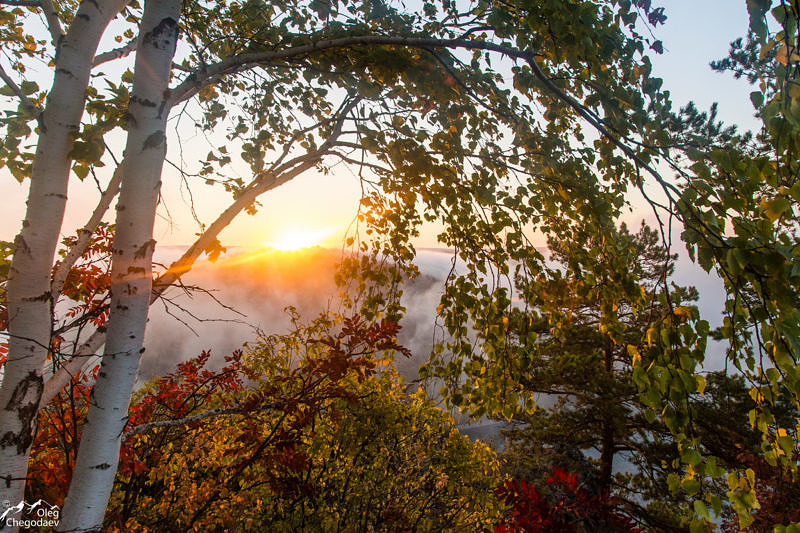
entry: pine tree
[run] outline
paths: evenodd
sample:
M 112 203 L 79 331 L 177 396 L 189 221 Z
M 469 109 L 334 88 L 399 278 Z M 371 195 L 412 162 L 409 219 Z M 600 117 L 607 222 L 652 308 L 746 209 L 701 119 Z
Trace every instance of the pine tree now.
M 546 493 L 546 480 L 555 468 L 578 474 L 582 488 L 612 504 L 608 508 L 620 510 L 651 530 L 682 530 L 661 469 L 662 460 L 674 457 L 674 444 L 666 427 L 646 418 L 639 391 L 632 377 L 634 357 L 646 351 L 647 331 L 664 310 L 655 305 L 646 311 L 637 310 L 629 298 L 663 289 L 673 272 L 676 256 L 668 253 L 658 232 L 643 224 L 638 233 L 631 233 L 624 224 L 601 243 L 575 238 L 579 233 L 548 241 L 554 265 L 548 278 L 520 288 L 528 308 L 516 310 L 509 319 L 509 340 L 521 363 L 514 369 L 523 394 L 534 394 L 541 407 L 521 417 L 508 435 L 510 444 L 505 457 L 512 477 L 529 481 Z M 673 307 L 697 300 L 696 288 L 672 285 L 668 291 Z

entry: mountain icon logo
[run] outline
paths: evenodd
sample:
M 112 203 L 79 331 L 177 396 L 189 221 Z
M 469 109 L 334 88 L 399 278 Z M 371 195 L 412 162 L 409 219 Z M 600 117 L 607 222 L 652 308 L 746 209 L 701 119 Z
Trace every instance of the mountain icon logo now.
M 60 518 L 60 507 L 53 505 L 42 499 L 40 499 L 32 503 L 21 501 L 17 505 L 12 505 L 7 501 L 3 501 L 3 509 L 0 515 L 0 525 L 5 525 L 9 527 L 53 527 L 57 526 Z

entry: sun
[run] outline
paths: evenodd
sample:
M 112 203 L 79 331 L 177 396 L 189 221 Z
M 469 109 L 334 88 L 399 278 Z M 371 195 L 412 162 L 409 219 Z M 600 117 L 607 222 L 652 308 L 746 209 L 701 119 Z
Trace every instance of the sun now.
M 303 249 L 321 245 L 330 232 L 325 230 L 288 229 L 281 233 L 275 240 L 265 242 L 264 245 L 269 248 L 281 251 L 298 251 Z

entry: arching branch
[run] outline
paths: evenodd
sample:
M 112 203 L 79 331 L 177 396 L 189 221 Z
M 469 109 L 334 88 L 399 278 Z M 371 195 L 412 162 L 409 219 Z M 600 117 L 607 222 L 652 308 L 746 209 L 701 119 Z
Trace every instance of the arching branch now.
M 476 50 L 495 52 L 512 59 L 523 60 L 529 65 L 534 75 L 554 97 L 566 103 L 593 126 L 602 136 L 608 139 L 628 157 L 650 173 L 665 190 L 675 192 L 675 187 L 662 177 L 658 171 L 636 154 L 634 150 L 613 134 L 600 118 L 585 106 L 556 86 L 543 72 L 536 61 L 535 53 L 530 50 L 521 50 L 507 45 L 490 42 L 467 39 L 443 39 L 373 35 L 344 37 L 324 40 L 280 50 L 238 54 L 195 71 L 171 91 L 170 102 L 171 106 L 190 98 L 205 86 L 222 77 L 253 68 L 308 56 L 313 53 L 356 46 L 394 46 L 429 50 L 436 49 L 453 49 Z

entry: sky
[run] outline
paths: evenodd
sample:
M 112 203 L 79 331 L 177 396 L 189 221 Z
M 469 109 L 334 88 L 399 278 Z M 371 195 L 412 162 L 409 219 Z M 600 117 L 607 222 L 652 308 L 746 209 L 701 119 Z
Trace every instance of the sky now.
M 747 26 L 746 1 L 714 0 L 696 1 L 674 0 L 666 6 L 667 22 L 656 29 L 656 37 L 664 42 L 665 54 L 653 57 L 654 72 L 664 79 L 664 87 L 670 90 L 676 103 L 682 105 L 693 99 L 702 110 L 718 101 L 721 119 L 749 128 L 755 127 L 748 95 L 750 90 L 745 83 L 711 71 L 708 62 L 726 56 L 729 42 L 742 34 Z M 242 215 L 222 234 L 223 245 L 252 248 L 279 242 L 292 232 L 315 237 L 319 244 L 337 247 L 347 227 L 355 216 L 360 190 L 357 178 L 341 165 L 327 177 L 310 172 L 263 196 L 261 208 L 256 216 Z M 163 200 L 156 227 L 156 239 L 160 245 L 190 244 L 199 228 L 186 208 L 187 192 L 173 170 L 167 166 L 164 175 Z M 7 202 L 0 222 L 0 239 L 11 240 L 18 231 L 23 217 L 27 183 L 18 184 L 6 171 L 0 169 L 0 194 Z M 96 185 L 89 179 L 82 183 L 73 180 L 64 229 L 66 235 L 82 224 L 98 196 Z M 201 222 L 208 224 L 231 197 L 219 189 L 199 186 L 191 193 Z M 183 133 L 184 157 L 188 158 L 194 150 L 205 153 L 207 147 L 196 137 Z M 436 247 L 436 227 L 425 227 L 416 244 L 420 247 Z M 630 222 L 649 216 L 646 209 L 637 207 L 628 218 Z M 174 139 L 170 146 L 170 157 L 177 158 Z
M 720 118 L 748 129 L 757 127 L 749 97 L 751 90 L 746 82 L 734 80 L 732 76 L 712 71 L 708 65 L 710 61 L 724 58 L 727 54 L 730 42 L 744 35 L 748 24 L 748 17 L 745 0 L 674 0 L 665 3 L 668 19 L 665 26 L 659 27 L 656 35 L 664 42 L 665 54 L 651 56 L 655 73 L 664 79 L 664 88 L 669 89 L 674 101 L 679 104 L 684 104 L 691 100 L 698 104 L 699 109 L 707 109 L 714 101 L 719 104 Z

